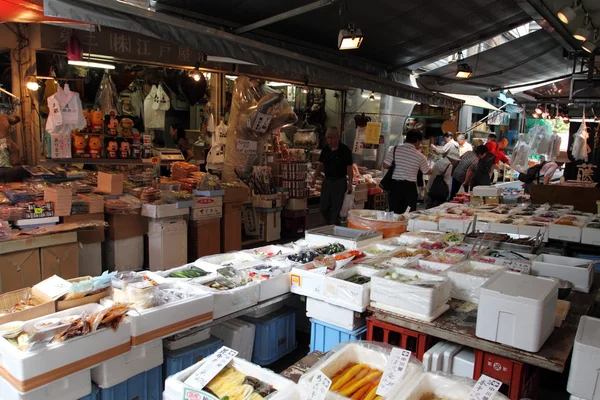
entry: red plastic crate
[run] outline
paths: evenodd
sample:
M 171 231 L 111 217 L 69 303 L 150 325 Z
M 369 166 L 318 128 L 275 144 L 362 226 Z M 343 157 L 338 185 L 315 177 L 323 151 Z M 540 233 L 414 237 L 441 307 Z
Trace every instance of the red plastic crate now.
M 416 358 L 422 361 L 424 353 L 431 347 L 431 340 L 430 336 L 423 334 L 419 332 L 404 328 L 378 320 L 374 317 L 367 317 L 367 340 L 386 343 L 395 346 L 412 351 Z
M 502 382 L 504 384 L 500 391 L 505 394 L 512 400 L 518 400 L 524 398 L 528 398 L 533 399 L 537 398 L 539 386 L 539 370 L 532 366 L 525 364 L 500 356 L 485 352 L 475 349 L 475 366 L 473 379 L 478 380 L 482 374 L 489 376 Z
M 294 211 L 284 210 L 282 214 L 281 230 L 283 235 L 294 235 L 301 234 L 305 231 L 307 222 L 307 214 L 306 210 L 298 210 Z

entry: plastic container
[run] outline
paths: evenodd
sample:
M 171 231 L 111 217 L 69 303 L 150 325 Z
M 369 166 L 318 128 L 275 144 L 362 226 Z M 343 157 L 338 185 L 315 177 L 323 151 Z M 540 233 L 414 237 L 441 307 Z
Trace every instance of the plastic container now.
M 139 374 L 115 386 L 104 389 L 100 388 L 100 399 L 105 400 L 128 400 L 132 399 L 157 400 L 161 400 L 163 388 L 162 369 L 161 365 Z
M 451 283 L 448 278 L 419 272 L 404 268 L 397 268 L 394 270 L 399 276 L 403 276 L 415 280 L 408 282 L 401 282 L 385 278 L 389 271 L 381 271 L 371 277 L 371 301 L 389 305 L 411 312 L 426 315 L 431 314 L 447 302 L 450 297 L 451 289 Z
M 366 325 L 366 320 L 361 314 L 355 311 L 328 303 L 324 301 L 319 300 L 308 297 L 306 300 L 306 316 L 338 327 L 349 331 L 353 331 Z
M 507 269 L 506 267 L 499 265 L 489 264 L 472 261 L 468 261 L 457 265 L 445 272 L 452 283 L 452 288 L 451 297 L 455 299 L 476 303 L 479 301 L 479 290 L 482 285 L 495 275 Z
M 167 349 L 172 351 L 182 349 L 191 346 L 209 339 L 210 335 L 210 328 L 195 327 L 186 331 L 171 336 L 163 339 L 163 346 Z
M 582 316 L 580 320 L 575 340 L 567 387 L 567 391 L 571 394 L 584 399 L 591 400 L 600 400 L 600 319 L 587 316 Z
M 473 349 L 464 347 L 453 357 L 450 374 L 471 379 L 473 377 L 475 365 L 475 357 Z
M 79 399 L 80 400 L 100 400 L 99 388 L 94 384 L 92 382 L 92 390 L 90 394 L 86 396 Z M 64 398 L 60 400 L 66 400 Z
M 390 212 L 371 210 L 350 210 L 348 213 L 348 227 L 351 228 L 366 230 L 376 230 L 382 233 L 384 238 L 398 236 L 407 231 L 408 223 L 408 219 L 402 215 L 396 214 Z M 392 220 L 387 220 L 387 218 L 394 219 Z
M 365 232 L 364 230 L 331 225 L 325 226 L 313 229 L 307 230 L 305 234 L 305 240 L 312 245 L 321 246 L 333 243 L 339 243 L 343 245 L 348 249 L 360 249 L 381 241 L 383 237 L 381 233 L 374 231 Z
M 366 339 L 367 326 L 365 326 L 351 331 L 311 318 L 311 335 L 310 352 L 316 351 L 327 352 L 336 345 L 341 343 L 362 340 Z
M 557 302 L 555 320 L 555 327 L 561 327 L 567 316 L 570 309 L 571 303 L 567 301 L 562 300 L 558 300 Z
M 164 350 L 163 378 L 165 381 L 168 377 L 186 369 L 217 351 L 217 350 L 223 346 L 223 341 L 220 339 L 212 336 L 204 341 L 176 350 Z
M 90 394 L 92 390 L 92 386 L 90 376 L 90 370 L 86 369 L 75 373 L 66 377 L 58 379 L 42 387 L 24 393 L 20 392 L 2 377 L 0 377 L 0 399 L 5 400 L 75 400 Z M 88 397 L 84 397 L 86 400 Z
M 333 272 L 325 276 L 325 293 L 324 300 L 329 303 L 352 310 L 359 312 L 364 312 L 369 304 L 370 300 L 370 281 L 362 284 L 354 283 L 345 280 L 355 276 L 360 276 L 369 278 L 380 271 L 372 268 L 360 266 L 355 267 L 346 268 Z
M 527 351 L 537 352 L 542 346 L 554 329 L 554 325 L 558 295 L 558 282 L 550 278 L 535 277 L 508 271 L 499 274 L 486 282 L 480 289 L 480 294 L 476 328 L 476 336 Z
M 237 351 L 239 357 L 249 361 L 252 359 L 255 331 L 256 330 L 255 325 L 246 322 L 239 319 L 233 319 L 212 327 L 211 330 L 211 335 L 212 335 L 223 340 L 224 345 Z
M 291 309 L 287 308 L 283 308 L 260 318 L 243 317 L 244 320 L 256 326 L 255 332 L 252 359 L 253 363 L 263 366 L 268 365 L 278 360 L 297 348 L 295 321 L 295 312 Z
M 594 265 L 592 261 L 588 260 L 560 256 L 547 254 L 541 254 L 534 259 L 532 263 L 532 275 L 550 276 L 572 282 L 576 291 L 588 293 L 593 283 L 594 273 Z

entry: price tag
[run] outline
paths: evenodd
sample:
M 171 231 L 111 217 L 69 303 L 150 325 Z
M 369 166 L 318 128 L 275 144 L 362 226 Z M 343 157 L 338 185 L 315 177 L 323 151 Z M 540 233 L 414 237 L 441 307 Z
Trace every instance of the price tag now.
M 469 400 L 491 400 L 498 391 L 503 383 L 490 377 L 482 374 L 471 391 L 469 395 Z
M 398 348 L 393 348 L 387 363 L 384 373 L 377 389 L 376 394 L 380 396 L 386 396 L 388 393 L 398 381 L 401 381 L 408 367 L 411 354 L 411 351 L 405 350 Z
M 257 113 L 257 115 L 254 122 L 252 126 L 252 130 L 256 132 L 265 133 L 266 133 L 270 123 L 272 119 L 272 116 L 268 114 L 261 113 Z
M 152 157 L 151 160 L 152 164 L 156 165 L 160 163 L 160 161 L 158 157 Z
M 318 274 L 325 275 L 327 272 L 327 267 L 318 267 L 320 268 L 315 268 L 311 270 L 310 271 L 310 272 Z
M 185 387 L 183 396 L 183 400 L 217 400 L 216 398 L 205 393 L 191 389 Z
M 312 386 L 307 396 L 306 400 L 323 400 L 328 392 L 331 385 L 331 380 L 325 375 L 320 371 L 315 374 L 312 380 Z
M 237 150 L 237 152 L 242 154 L 249 155 L 255 155 L 257 154 L 257 150 L 258 144 L 256 141 L 244 140 L 237 140 L 236 146 Z
M 187 385 L 194 388 L 202 389 L 224 368 L 228 365 L 231 360 L 238 354 L 238 352 L 223 345 L 218 351 L 214 353 L 206 359 L 205 363 L 184 382 Z

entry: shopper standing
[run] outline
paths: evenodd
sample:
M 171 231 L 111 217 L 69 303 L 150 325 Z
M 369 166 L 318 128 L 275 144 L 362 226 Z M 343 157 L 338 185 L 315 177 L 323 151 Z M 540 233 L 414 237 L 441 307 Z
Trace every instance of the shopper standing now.
M 346 193 L 351 193 L 353 177 L 352 163 L 353 163 L 351 150 L 347 146 L 340 142 L 340 134 L 337 127 L 329 127 L 326 133 L 327 146 L 323 148 L 320 156 L 319 161 L 312 183 L 314 185 L 318 176 L 324 171 L 325 177 L 321 190 L 320 209 L 322 214 L 328 224 L 339 224 L 339 216 Z
M 436 161 L 433 167 L 432 173 L 427 184 L 427 189 L 426 208 L 428 209 L 442 204 L 446 202 L 450 193 L 450 189 L 452 176 L 452 160 L 447 157 L 443 157 Z M 432 188 L 438 176 L 442 177 L 444 183 L 446 188 L 443 197 L 438 197 L 432 193 Z
M 417 177 L 419 170 L 424 174 L 430 174 L 432 171 L 429 166 L 427 159 L 420 151 L 422 140 L 422 134 L 417 130 L 411 130 L 406 134 L 405 144 L 396 147 L 388 153 L 384 161 L 383 168 L 388 169 L 394 162 L 395 166 L 392 178 L 392 183 L 389 193 L 389 202 L 390 210 L 399 214 L 404 213 L 409 206 L 412 212 L 416 210 L 418 197 L 417 186 Z
M 472 144 L 468 143 L 468 142 L 465 135 L 460 133 L 457 137 L 457 141 L 459 145 L 459 156 L 462 158 L 464 154 L 468 152 L 473 150 Z
M 472 166 L 477 164 L 478 157 L 474 151 L 469 151 L 462 155 L 460 162 L 455 166 L 452 175 L 452 189 L 450 199 L 453 199 L 459 191 L 461 186 L 464 185 L 465 187 L 465 191 L 468 191 L 468 185 L 466 181 L 467 173 Z
M 443 139 L 445 143 L 441 148 L 435 145 L 431 144 L 431 148 L 438 154 L 444 157 L 449 157 L 454 160 L 459 159 L 459 144 L 455 141 L 451 132 L 447 132 L 443 134 Z
M 477 186 L 487 186 L 491 185 L 491 175 L 492 169 L 495 163 L 496 157 L 494 153 L 488 151 L 487 146 L 478 146 L 475 150 L 478 160 L 477 165 L 470 167 L 475 170 L 470 181 L 470 187 L 473 188 Z

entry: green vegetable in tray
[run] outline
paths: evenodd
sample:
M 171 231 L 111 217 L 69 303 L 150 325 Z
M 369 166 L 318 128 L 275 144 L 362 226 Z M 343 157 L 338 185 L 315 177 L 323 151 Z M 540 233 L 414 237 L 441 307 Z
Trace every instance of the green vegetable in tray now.
M 326 255 L 331 255 L 342 252 L 346 250 L 345 246 L 339 243 L 332 243 L 317 250 L 318 253 Z
M 167 277 L 174 278 L 190 279 L 202 277 L 208 275 L 208 272 L 205 271 L 200 268 L 193 266 L 192 265 L 189 269 L 175 272 L 173 272 Z
M 368 283 L 369 283 L 371 278 L 369 277 L 364 276 L 356 274 L 346 279 L 345 280 L 345 281 L 356 284 L 361 285 Z

